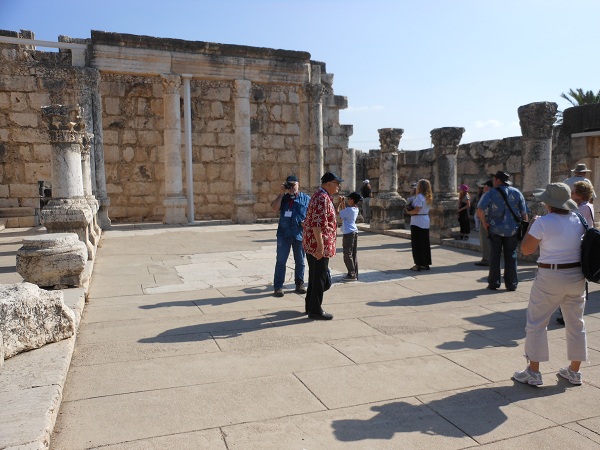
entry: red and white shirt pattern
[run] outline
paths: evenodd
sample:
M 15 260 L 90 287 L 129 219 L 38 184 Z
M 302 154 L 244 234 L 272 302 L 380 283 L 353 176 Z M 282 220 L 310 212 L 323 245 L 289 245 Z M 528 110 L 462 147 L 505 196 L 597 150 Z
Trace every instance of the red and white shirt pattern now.
M 309 203 L 305 223 L 305 227 L 303 235 L 303 248 L 307 254 L 315 255 L 317 248 L 317 242 L 312 229 L 320 226 L 323 239 L 324 249 L 324 258 L 330 258 L 336 255 L 337 224 L 335 208 L 331 196 L 322 188 L 319 189 L 312 197 Z

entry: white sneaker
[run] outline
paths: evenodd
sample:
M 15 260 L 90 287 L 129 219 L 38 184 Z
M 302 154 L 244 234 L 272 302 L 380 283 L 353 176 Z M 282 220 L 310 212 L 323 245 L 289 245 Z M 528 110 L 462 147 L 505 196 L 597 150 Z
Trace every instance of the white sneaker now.
M 581 372 L 575 372 L 570 369 L 570 367 L 564 367 L 559 369 L 558 374 L 562 377 L 570 382 L 571 384 L 576 385 L 581 385 L 582 383 L 582 376 Z
M 522 383 L 531 385 L 535 385 L 535 386 L 543 384 L 541 372 L 531 371 L 529 365 L 525 370 L 518 372 L 514 372 L 513 379 Z

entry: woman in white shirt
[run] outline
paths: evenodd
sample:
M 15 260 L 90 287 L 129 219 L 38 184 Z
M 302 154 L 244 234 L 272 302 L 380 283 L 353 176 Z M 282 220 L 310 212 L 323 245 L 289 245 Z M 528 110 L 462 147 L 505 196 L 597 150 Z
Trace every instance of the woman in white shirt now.
M 580 370 L 581 362 L 587 360 L 586 330 L 583 317 L 585 302 L 585 280 L 581 267 L 581 240 L 584 233 L 584 228 L 577 215 L 571 212 L 577 210 L 577 205 L 571 198 L 570 188 L 564 183 L 551 183 L 543 190 L 534 190 L 534 196 L 544 203 L 548 211 L 543 217 L 536 217 L 521 245 L 521 252 L 526 255 L 534 253 L 539 246 L 538 270 L 532 286 L 527 311 L 525 354 L 529 364 L 524 371 L 516 372 L 512 378 L 523 383 L 533 385 L 543 385 L 541 373 L 539 369 L 540 362 L 549 361 L 547 326 L 552 315 L 559 306 L 562 310 L 566 330 L 567 356 L 570 361 L 570 365 L 559 370 L 558 374 L 572 384 L 579 385 L 583 382 Z
M 413 209 L 405 211 L 411 216 L 410 226 L 411 224 L 411 242 L 414 265 L 411 269 L 412 271 L 430 270 L 431 260 L 431 252 L 429 235 L 430 219 L 428 214 L 433 198 L 432 190 L 430 182 L 424 178 L 418 181 L 416 189 L 416 195 L 412 203 Z
M 592 185 L 584 181 L 581 181 L 574 183 L 571 193 L 571 198 L 578 204 L 578 212 L 582 214 L 590 228 L 594 227 L 594 211 L 593 206 L 590 202 L 594 194 L 594 190 Z

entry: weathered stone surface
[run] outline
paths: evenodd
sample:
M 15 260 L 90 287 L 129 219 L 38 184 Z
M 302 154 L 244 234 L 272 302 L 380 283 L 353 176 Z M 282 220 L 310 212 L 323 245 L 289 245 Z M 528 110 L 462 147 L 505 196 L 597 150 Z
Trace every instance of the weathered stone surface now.
M 88 255 L 86 245 L 80 241 L 76 233 L 54 233 L 45 235 L 23 238 L 23 246 L 17 251 L 16 265 L 17 271 L 25 281 L 41 286 L 70 285 L 80 286 L 83 282 L 82 277 Z
M 3 339 L 4 357 L 9 358 L 19 353 L 38 348 L 48 343 L 60 341 L 73 335 L 75 328 L 75 313 L 64 304 L 62 291 L 46 291 L 33 284 L 25 282 L 25 283 L 0 285 L 0 329 Z

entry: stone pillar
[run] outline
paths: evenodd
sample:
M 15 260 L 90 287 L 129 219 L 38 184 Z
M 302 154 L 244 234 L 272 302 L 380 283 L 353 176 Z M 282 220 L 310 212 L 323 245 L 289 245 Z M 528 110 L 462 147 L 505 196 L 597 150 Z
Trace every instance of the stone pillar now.
M 85 133 L 82 139 L 81 156 L 81 161 L 83 184 L 83 190 L 84 196 L 93 213 L 92 221 L 88 232 L 90 241 L 94 248 L 98 247 L 100 232 L 100 228 L 97 222 L 97 214 L 99 207 L 98 202 L 93 194 L 92 183 L 92 173 L 90 161 L 91 145 L 93 138 L 93 134 L 89 133 Z
M 316 190 L 320 185 L 320 179 L 324 172 L 324 149 L 323 126 L 323 97 L 325 93 L 324 87 L 321 83 L 321 64 L 311 64 L 311 82 L 306 86 L 307 95 L 309 102 L 309 127 L 310 125 L 309 139 L 310 169 L 309 168 L 310 178 L 310 192 Z
M 99 204 L 99 208 L 97 214 L 97 220 L 101 228 L 106 230 L 111 228 L 111 221 L 108 215 L 108 208 L 110 204 L 110 200 L 107 196 L 103 141 L 102 108 L 102 101 L 99 89 L 99 84 L 100 78 L 99 73 L 95 81 L 94 88 L 91 93 L 92 99 L 93 135 L 94 133 L 93 150 L 94 178 L 96 191 L 95 196 Z
M 50 233 L 76 232 L 81 241 L 86 244 L 89 259 L 93 259 L 95 250 L 89 238 L 89 229 L 92 222 L 93 213 L 84 195 L 82 166 L 81 159 L 82 146 L 85 135 L 85 125 L 80 114 L 80 106 L 51 105 L 42 108 L 43 118 L 49 128 L 50 139 L 52 147 L 52 197 L 41 212 L 41 221 Z
M 182 164 L 181 155 L 181 129 L 180 96 L 181 77 L 177 75 L 162 75 L 162 81 L 164 92 L 163 100 L 164 104 L 164 140 L 165 162 L 165 196 L 163 203 L 165 210 L 163 224 L 186 224 L 187 220 L 185 215 L 186 199 L 183 195 Z
M 434 193 L 434 201 L 430 211 L 431 224 L 430 237 L 434 240 L 438 240 L 452 236 L 452 227 L 458 226 L 457 204 L 458 200 L 457 185 L 457 160 L 458 146 L 465 130 L 461 127 L 446 127 L 431 130 L 431 136 L 434 148 L 435 160 L 433 169 L 434 177 L 433 187 Z
M 372 216 L 370 224 L 372 230 L 377 231 L 382 231 L 395 228 L 402 228 L 404 223 L 404 210 L 406 203 L 405 199 L 398 194 L 398 176 L 397 172 L 398 156 L 398 146 L 404 130 L 397 128 L 378 129 L 380 143 L 379 186 L 379 191 L 377 197 L 373 198 L 370 203 L 371 214 Z
M 347 194 L 357 189 L 356 184 L 356 150 L 351 148 L 343 148 L 342 151 L 342 158 L 341 177 L 344 181 L 340 187 L 342 193 Z
M 557 109 L 557 104 L 552 102 L 537 102 L 518 107 L 518 113 L 522 135 L 522 192 L 532 213 L 542 215 L 545 211 L 544 205 L 533 197 L 533 191 L 538 188 L 545 188 L 551 181 L 552 137 L 552 131 Z
M 256 198 L 252 193 L 252 170 L 251 147 L 250 116 L 250 104 L 249 99 L 251 84 L 250 80 L 234 80 L 235 108 L 235 181 L 234 204 L 232 216 L 232 220 L 236 223 L 245 224 L 256 222 L 256 215 L 254 212 L 254 206 L 256 202 Z

